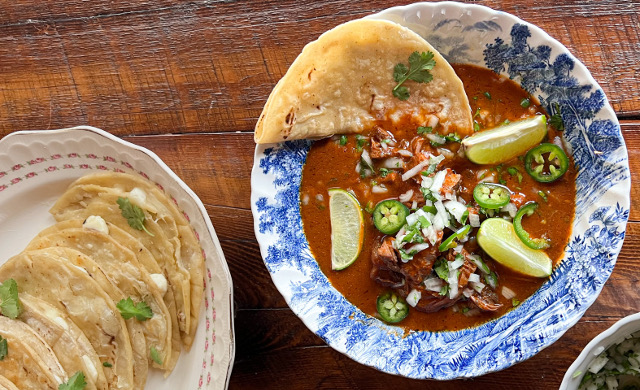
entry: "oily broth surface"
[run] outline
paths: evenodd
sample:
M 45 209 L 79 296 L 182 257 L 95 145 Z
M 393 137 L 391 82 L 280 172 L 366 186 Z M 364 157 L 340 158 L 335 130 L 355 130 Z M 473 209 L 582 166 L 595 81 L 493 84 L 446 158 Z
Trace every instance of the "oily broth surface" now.
M 400 181 L 386 184 L 390 191 L 382 194 L 372 194 L 370 190 L 372 177 L 361 179 L 355 169 L 360 157 L 355 136 L 348 136 L 346 145 L 341 146 L 337 140 L 327 139 L 315 142 L 309 151 L 303 171 L 301 187 L 301 213 L 304 229 L 310 248 L 322 270 L 336 289 L 363 312 L 377 317 L 375 303 L 378 295 L 389 290 L 374 282 L 369 276 L 371 268 L 371 251 L 384 235 L 374 227 L 370 213 L 364 212 L 365 228 L 363 249 L 357 261 L 345 270 L 335 272 L 331 268 L 331 232 L 328 203 L 328 189 L 340 188 L 352 191 L 364 208 L 385 199 L 394 198 L 412 188 L 410 184 Z M 522 162 L 516 158 L 498 167 L 476 165 L 461 157 L 442 163 L 462 175 L 462 185 L 458 192 L 467 203 L 473 199 L 471 193 L 478 181 L 479 171 L 483 170 L 500 176 L 511 190 L 526 197 L 527 201 L 537 201 L 540 206 L 535 214 L 523 219 L 523 226 L 535 237 L 545 236 L 553 241 L 547 252 L 556 265 L 562 257 L 570 235 L 575 207 L 575 168 L 572 162 L 568 172 L 555 183 L 539 184 L 526 173 Z M 518 84 L 486 69 L 468 65 L 453 65 L 464 84 L 474 117 L 481 129 L 494 127 L 508 120 L 513 121 L 545 112 Z M 423 313 L 412 309 L 408 317 L 399 324 L 407 329 L 432 331 L 455 330 L 475 326 L 502 315 L 513 307 L 512 301 L 501 296 L 501 287 L 505 286 L 514 291 L 518 300 L 522 301 L 533 294 L 546 280 L 522 276 L 489 260 L 499 277 L 498 295 L 503 306 L 497 311 L 468 317 L 451 307 L 434 313 Z M 394 133 L 396 140 L 410 140 L 416 136 L 416 125 L 402 122 L 396 126 L 380 122 L 381 127 Z M 521 182 L 506 171 L 510 167 L 516 167 L 522 175 Z M 551 141 L 561 133 L 550 127 L 547 141 Z M 530 97 L 530 107 L 522 107 L 521 100 Z M 548 199 L 547 203 L 538 195 L 538 191 L 545 191 Z M 452 150 L 457 151 L 458 145 L 454 143 Z

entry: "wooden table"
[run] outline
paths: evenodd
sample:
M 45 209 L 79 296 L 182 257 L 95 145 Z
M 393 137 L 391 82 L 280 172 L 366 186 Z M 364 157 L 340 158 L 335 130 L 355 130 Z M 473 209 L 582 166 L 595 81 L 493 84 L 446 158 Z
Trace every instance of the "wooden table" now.
M 254 234 L 249 198 L 254 146 L 252 130 L 270 91 L 305 44 L 333 26 L 405 2 L 390 0 L 355 1 L 351 0 L 300 1 L 140 0 L 47 1 L 37 0 L 4 0 L 0 5 L 0 137 L 17 130 L 62 128 L 83 124 L 94 125 L 154 151 L 203 199 L 221 242 L 234 280 L 236 358 L 229 388 L 315 389 L 463 388 L 488 389 L 557 389 L 564 373 L 583 347 L 596 335 L 624 316 L 640 310 L 640 274 L 636 257 L 640 247 L 640 188 L 635 183 L 640 171 L 640 9 L 639 1 L 583 0 L 500 0 L 468 1 L 504 10 L 539 26 L 570 49 L 588 68 L 603 88 L 619 118 L 630 155 L 632 179 L 632 205 L 626 240 L 614 271 L 601 295 L 580 321 L 557 342 L 529 360 L 503 371 L 467 381 L 424 382 L 387 375 L 356 363 L 324 344 L 291 312 L 273 284 L 261 258 Z

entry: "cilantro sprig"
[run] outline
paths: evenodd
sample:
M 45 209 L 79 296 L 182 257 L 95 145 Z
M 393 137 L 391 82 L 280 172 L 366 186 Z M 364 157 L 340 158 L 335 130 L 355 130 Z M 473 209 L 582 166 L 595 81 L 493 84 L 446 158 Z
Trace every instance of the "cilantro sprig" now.
M 159 365 L 162 365 L 163 363 L 163 362 L 158 351 L 157 350 L 154 346 L 151 346 L 150 351 L 150 356 L 153 361 Z
M 155 236 L 150 232 L 148 231 L 144 225 L 145 219 L 145 215 L 142 209 L 137 206 L 132 204 L 128 198 L 119 197 L 117 200 L 122 216 L 127 219 L 129 225 L 133 228 L 142 231 L 144 231 L 151 236 Z
M 68 382 L 59 385 L 58 390 L 80 390 L 84 389 L 87 384 L 83 372 L 78 371 L 70 378 Z
M 8 346 L 7 339 L 4 339 L 1 335 L 0 338 L 0 361 L 4 360 L 5 358 L 8 354 Z
M 430 71 L 436 64 L 435 60 L 433 59 L 434 55 L 432 52 L 422 52 L 414 51 L 409 57 L 409 68 L 403 63 L 399 63 L 394 67 L 393 76 L 397 84 L 392 91 L 395 97 L 403 101 L 408 99 L 410 95 L 409 89 L 402 84 L 409 80 L 419 83 L 428 83 L 434 78 Z
M 17 282 L 13 279 L 9 279 L 0 285 L 0 312 L 5 316 L 14 319 L 21 313 L 22 307 L 20 302 L 18 296 Z
M 120 300 L 116 305 L 120 312 L 123 318 L 127 320 L 134 317 L 139 321 L 144 321 L 153 317 L 153 313 L 150 307 L 143 301 L 136 303 L 135 304 L 130 296 L 129 298 Z

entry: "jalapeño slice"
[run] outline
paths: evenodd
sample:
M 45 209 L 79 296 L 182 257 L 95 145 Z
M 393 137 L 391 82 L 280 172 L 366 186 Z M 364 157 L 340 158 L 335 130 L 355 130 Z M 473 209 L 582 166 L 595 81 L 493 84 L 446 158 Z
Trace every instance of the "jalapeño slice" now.
M 552 182 L 560 178 L 568 170 L 569 160 L 563 149 L 553 143 L 543 143 L 538 146 L 528 151 L 525 157 L 525 168 L 528 174 L 537 181 L 545 183 Z
M 397 200 L 390 199 L 379 202 L 376 206 L 373 212 L 373 220 L 375 227 L 381 232 L 389 235 L 398 232 L 405 223 L 410 211 L 406 206 Z
M 498 184 L 490 183 L 479 183 L 474 189 L 473 196 L 477 203 L 482 207 L 486 209 L 498 209 L 508 204 L 511 196 L 510 191 L 507 187 Z
M 465 225 L 452 234 L 439 245 L 438 250 L 441 252 L 443 252 L 456 247 L 458 244 L 457 240 L 464 238 L 469 232 L 471 228 L 470 225 Z
M 538 207 L 538 203 L 534 202 L 531 202 L 526 204 L 522 207 L 518 211 L 513 221 L 514 230 L 516 234 L 524 244 L 530 248 L 538 250 L 548 248 L 550 245 L 548 240 L 541 238 L 531 238 L 528 232 L 523 228 L 522 223 L 522 219 L 526 213 L 529 217 Z
M 376 305 L 379 315 L 385 322 L 392 323 L 396 323 L 402 321 L 408 315 L 409 307 L 405 300 L 391 292 L 387 292 L 380 295 L 377 299 Z

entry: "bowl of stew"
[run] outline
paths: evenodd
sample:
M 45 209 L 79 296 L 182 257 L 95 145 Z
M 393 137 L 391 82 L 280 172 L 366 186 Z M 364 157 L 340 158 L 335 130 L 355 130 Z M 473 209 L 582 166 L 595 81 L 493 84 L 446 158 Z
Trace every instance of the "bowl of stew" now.
M 477 376 L 503 369 L 529 358 L 552 343 L 577 322 L 596 298 L 612 271 L 623 240 L 628 217 L 630 183 L 627 153 L 617 120 L 600 87 L 585 68 L 565 47 L 535 26 L 506 13 L 476 5 L 442 2 L 395 7 L 368 17 L 398 22 L 426 38 L 451 64 L 464 85 L 477 133 L 524 121 L 542 120 L 547 128 L 543 141 L 529 150 L 500 163 L 473 163 L 466 156 L 459 136 L 442 137 L 430 126 L 417 127 L 412 123 L 379 123 L 361 134 L 257 146 L 252 175 L 252 205 L 256 234 L 266 267 L 290 307 L 312 331 L 337 350 L 359 362 L 385 372 L 420 379 L 449 379 Z M 330 199 L 332 190 L 343 189 L 356 199 L 363 211 L 363 246 L 355 262 L 341 271 L 332 269 Z M 520 247 L 523 243 L 539 257 L 525 273 L 507 264 L 511 261 L 482 242 L 491 236 L 491 226 L 509 230 Z M 492 247 L 509 246 L 511 238 L 500 235 L 492 239 Z

